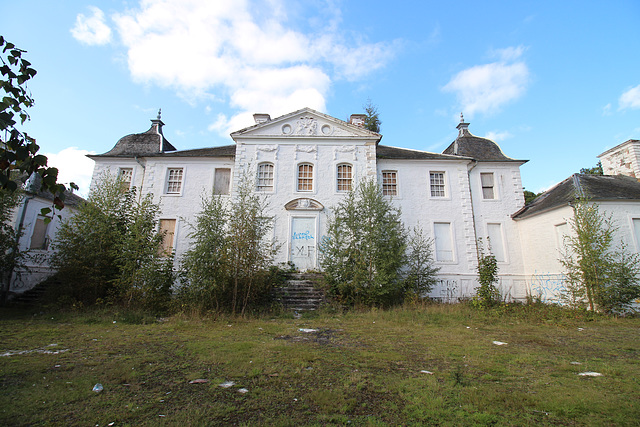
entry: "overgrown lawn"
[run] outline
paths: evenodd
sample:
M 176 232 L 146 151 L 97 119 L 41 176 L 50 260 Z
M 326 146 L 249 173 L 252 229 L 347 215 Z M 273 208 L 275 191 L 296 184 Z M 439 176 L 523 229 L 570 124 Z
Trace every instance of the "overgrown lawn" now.
M 0 425 L 7 425 L 265 425 L 412 425 L 421 424 L 458 425 L 636 425 L 640 417 L 640 318 L 613 318 L 566 311 L 551 307 L 517 306 L 479 312 L 465 305 L 434 305 L 338 314 L 324 313 L 295 319 L 289 316 L 252 319 L 230 318 L 203 319 L 179 317 L 158 320 L 139 314 L 101 311 L 27 313 L 4 309 L 0 313 Z M 600 377 L 579 376 L 583 372 L 598 372 Z M 99 382 L 105 389 L 98 393 L 91 390 Z M 219 385 L 234 382 L 227 389 Z M 189 384 L 199 379 L 208 381 Z

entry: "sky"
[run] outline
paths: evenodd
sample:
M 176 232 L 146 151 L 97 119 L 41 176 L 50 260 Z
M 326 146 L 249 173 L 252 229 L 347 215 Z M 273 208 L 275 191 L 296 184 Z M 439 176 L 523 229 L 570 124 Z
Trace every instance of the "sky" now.
M 538 193 L 584 168 L 596 166 L 599 154 L 629 139 L 640 139 L 640 2 L 636 0 L 596 1 L 443 1 L 277 0 L 98 0 L 92 1 L 0 0 L 0 34 L 21 49 L 38 73 L 28 85 L 36 104 L 29 111 L 31 119 L 22 129 L 35 138 L 52 165 L 60 169 L 59 181 L 79 183 L 81 196 L 87 194 L 93 163 L 85 154 L 107 152 L 126 134 L 146 132 L 161 107 L 165 137 L 179 150 L 233 144 L 230 133 L 253 124 L 253 113 L 268 113 L 274 118 L 307 106 L 345 121 L 351 114 L 362 113 L 369 100 L 377 107 L 381 120 L 381 144 L 440 153 L 455 139 L 462 112 L 472 134 L 495 140 L 507 156 L 528 161 L 521 169 L 524 188 Z

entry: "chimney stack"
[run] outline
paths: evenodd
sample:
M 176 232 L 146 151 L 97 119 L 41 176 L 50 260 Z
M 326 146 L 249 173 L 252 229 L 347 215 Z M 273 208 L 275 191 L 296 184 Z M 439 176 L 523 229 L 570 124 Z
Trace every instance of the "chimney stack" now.
M 350 117 L 350 124 L 355 125 L 360 127 L 364 127 L 366 118 L 367 116 L 364 114 L 352 114 Z
M 257 113 L 253 115 L 256 124 L 259 124 L 267 122 L 271 120 L 270 115 L 265 113 Z

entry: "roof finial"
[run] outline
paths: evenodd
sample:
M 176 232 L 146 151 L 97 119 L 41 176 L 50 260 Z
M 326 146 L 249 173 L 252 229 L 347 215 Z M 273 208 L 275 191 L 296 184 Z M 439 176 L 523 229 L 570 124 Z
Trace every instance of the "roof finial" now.
M 460 123 L 464 123 L 464 119 L 462 111 L 460 114 Z
M 158 112 L 157 119 L 160 120 L 161 120 L 161 107 Z

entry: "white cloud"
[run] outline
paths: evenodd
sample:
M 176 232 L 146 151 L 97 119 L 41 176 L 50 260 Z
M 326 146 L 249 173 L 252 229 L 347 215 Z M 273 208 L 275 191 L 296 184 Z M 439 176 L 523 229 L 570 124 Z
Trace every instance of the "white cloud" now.
M 489 131 L 485 136 L 485 138 L 489 139 L 495 142 L 503 141 L 507 139 L 512 138 L 513 136 L 510 132 L 506 131 L 499 132 L 493 131 Z
M 496 62 L 474 66 L 459 72 L 443 87 L 442 91 L 455 93 L 461 110 L 466 115 L 471 117 L 476 113 L 490 114 L 500 110 L 503 105 L 522 96 L 526 90 L 529 80 L 529 71 L 527 65 L 522 61 L 517 61 L 525 50 L 523 47 L 509 48 L 494 51 L 493 55 L 500 59 Z
M 127 63 L 133 79 L 138 82 L 172 88 L 184 99 L 193 104 L 213 96 L 226 99 L 239 113 L 227 119 L 226 125 L 220 124 L 220 116 L 211 127 L 223 133 L 253 124 L 250 116 L 255 112 L 267 112 L 274 116 L 306 106 L 324 111 L 331 84 L 334 79 L 357 80 L 382 67 L 391 59 L 400 42 L 370 43 L 359 39 L 358 33 L 348 38 L 340 28 L 341 19 L 340 12 L 330 0 L 322 9 L 322 25 L 303 13 L 309 11 L 291 0 L 272 0 L 265 2 L 246 0 L 222 1 L 182 0 L 144 0 L 134 9 L 130 9 L 112 16 L 121 40 L 127 50 Z
M 605 116 L 609 116 L 613 113 L 611 113 L 611 107 L 612 109 L 611 103 L 609 103 L 603 107 L 602 111 L 602 115 Z
M 622 94 L 619 99 L 619 110 L 630 109 L 640 109 L 640 85 L 638 85 L 629 89 Z
M 75 25 L 71 30 L 72 36 L 83 44 L 92 45 L 103 45 L 109 43 L 111 40 L 111 29 L 106 25 L 104 13 L 97 7 L 90 6 L 89 8 L 92 12 L 92 16 L 86 16 L 81 13 L 77 15 Z
M 86 157 L 87 154 L 95 154 L 95 152 L 80 149 L 76 147 L 70 147 L 64 149 L 57 153 L 43 153 L 48 159 L 47 166 L 59 168 L 58 182 L 66 184 L 73 182 L 79 186 L 78 194 L 83 197 L 87 197 L 89 191 L 91 179 L 94 167 L 94 161 Z

